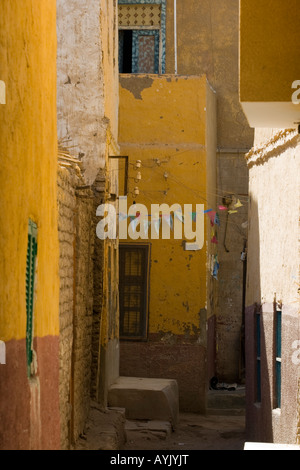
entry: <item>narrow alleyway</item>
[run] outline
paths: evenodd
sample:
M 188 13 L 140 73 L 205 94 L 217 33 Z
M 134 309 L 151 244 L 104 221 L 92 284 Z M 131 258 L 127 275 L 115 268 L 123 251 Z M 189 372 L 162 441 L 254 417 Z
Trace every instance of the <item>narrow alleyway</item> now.
M 243 450 L 245 442 L 245 417 L 229 415 L 225 416 L 217 415 L 203 415 L 191 413 L 180 413 L 177 428 L 173 431 L 169 422 L 159 421 L 126 420 L 124 412 L 120 409 L 111 409 L 104 412 L 95 402 L 92 407 L 88 424 L 84 433 L 77 442 L 74 449 L 79 450 L 135 451 L 151 451 L 176 450 L 180 451 L 209 450 Z
M 209 406 L 206 414 L 181 412 L 174 430 L 170 421 L 162 418 L 138 419 L 130 419 L 126 413 L 125 408 L 113 407 L 104 410 L 97 402 L 92 402 L 88 421 L 84 432 L 80 437 L 75 446 L 76 450 L 144 451 L 175 450 L 183 451 L 206 450 L 243 450 L 246 439 L 245 428 L 245 413 L 244 400 L 245 396 L 243 388 L 233 392 L 210 392 L 208 402 Z
M 245 441 L 245 416 L 209 416 L 187 413 L 181 413 L 177 428 L 174 433 L 162 423 L 149 429 L 146 425 L 144 430 L 137 431 L 132 422 L 127 421 L 126 426 L 127 442 L 120 450 L 130 451 L 133 450 L 230 450 L 243 450 Z M 134 422 L 134 423 L 141 427 L 141 423 Z
M 99 465 L 191 466 L 194 470 L 203 464 L 196 450 L 300 450 L 300 63 L 299 58 L 300 0 L 275 1 L 218 0 L 0 0 L 0 236 L 2 248 L 0 258 L 0 450 L 98 451 Z

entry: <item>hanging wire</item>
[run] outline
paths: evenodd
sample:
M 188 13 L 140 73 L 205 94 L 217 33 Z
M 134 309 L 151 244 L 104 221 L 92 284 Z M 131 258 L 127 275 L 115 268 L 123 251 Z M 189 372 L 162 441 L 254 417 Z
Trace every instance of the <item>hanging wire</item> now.
M 181 181 L 178 177 L 176 177 L 171 173 L 168 174 L 168 179 L 170 179 L 174 181 L 198 197 L 200 197 L 204 202 L 208 203 L 207 199 L 203 196 L 203 192 L 192 188 L 187 185 Z M 205 192 L 212 196 L 218 197 L 222 197 L 227 194 L 227 195 L 232 194 L 232 192 L 219 190 L 216 188 L 211 188 L 215 190 L 216 191 L 210 191 L 206 190 Z M 244 201 L 244 204 L 248 204 L 248 197 L 239 196 L 240 201 Z M 158 169 L 157 168 L 153 168 L 153 170 L 157 173 L 162 177 L 163 177 L 163 173 Z M 162 190 L 157 190 L 158 193 Z
M 223 190 L 216 187 L 211 188 L 211 190 L 206 189 L 203 191 L 201 191 L 191 188 L 176 177 L 172 173 L 168 173 L 168 179 L 173 179 L 175 182 L 194 194 L 201 198 L 203 201 L 208 202 L 206 198 L 202 195 L 208 195 L 220 198 L 224 197 L 226 195 L 233 195 L 232 191 Z M 157 164 L 155 159 L 153 159 L 154 164 L 148 167 L 143 160 L 142 167 L 146 168 L 151 169 L 158 174 L 163 178 L 164 176 L 165 168 L 161 170 Z M 239 200 L 245 204 L 248 204 L 249 197 L 243 195 L 239 195 Z M 181 152 L 181 153 L 190 152 L 190 148 Z M 110 170 L 113 171 L 121 171 L 121 169 Z M 164 163 L 169 163 L 171 156 L 167 162 Z M 172 155 L 174 156 L 178 155 L 176 154 Z M 162 160 L 156 159 L 160 161 Z M 246 178 L 248 177 L 243 177 Z

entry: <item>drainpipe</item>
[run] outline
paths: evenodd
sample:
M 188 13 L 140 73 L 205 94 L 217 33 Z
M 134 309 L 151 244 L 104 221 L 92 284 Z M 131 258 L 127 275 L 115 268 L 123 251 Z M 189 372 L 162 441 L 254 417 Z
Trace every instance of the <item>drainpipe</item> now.
M 177 0 L 174 0 L 174 50 L 175 58 L 174 56 L 175 62 L 175 74 L 176 76 L 178 72 L 177 53 Z

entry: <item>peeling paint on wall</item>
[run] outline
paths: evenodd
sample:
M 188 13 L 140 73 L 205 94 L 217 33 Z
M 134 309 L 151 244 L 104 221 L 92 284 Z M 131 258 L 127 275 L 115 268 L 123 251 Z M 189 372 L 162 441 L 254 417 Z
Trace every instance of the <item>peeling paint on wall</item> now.
M 152 78 L 148 76 L 140 77 L 138 81 L 134 77 L 121 75 L 120 78 L 120 83 L 123 88 L 126 89 L 131 92 L 136 99 L 142 100 L 142 92 L 146 89 L 151 87 L 153 83 L 153 78 Z

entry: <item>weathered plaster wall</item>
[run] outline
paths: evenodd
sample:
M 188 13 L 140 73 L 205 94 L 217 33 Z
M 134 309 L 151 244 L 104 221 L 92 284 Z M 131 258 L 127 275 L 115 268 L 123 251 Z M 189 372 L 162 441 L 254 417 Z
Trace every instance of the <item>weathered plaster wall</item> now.
M 106 125 L 103 121 L 105 115 L 104 106 L 104 90 L 102 60 L 102 43 L 100 33 L 100 0 L 91 3 L 74 0 L 58 0 L 57 5 L 57 20 L 58 52 L 57 56 L 58 80 L 58 138 L 66 141 L 69 146 L 74 147 L 78 156 L 84 159 L 87 179 L 92 181 L 99 167 L 105 164 Z
M 118 109 L 117 41 L 116 36 L 116 0 L 109 4 L 106 0 L 99 0 L 92 2 L 77 0 L 58 0 L 57 5 L 58 57 L 57 61 L 58 67 L 58 135 L 60 140 L 64 141 L 64 145 L 72 148 L 72 153 L 77 155 L 83 161 L 85 178 L 92 185 L 100 169 L 107 165 L 109 132 L 117 143 Z
M 215 150 L 215 94 L 207 84 L 206 77 L 144 76 L 121 76 L 120 90 L 120 146 L 123 155 L 128 155 L 131 163 L 142 159 L 142 180 L 139 185 L 140 195 L 137 199 L 132 196 L 135 181 L 130 179 L 128 207 L 135 201 L 145 204 L 151 215 L 151 204 L 178 203 L 184 208 L 184 204 L 192 204 L 195 211 L 197 203 L 206 205 L 216 200 L 208 192 L 207 179 L 216 179 Z M 149 310 L 149 343 L 121 343 L 121 374 L 136 376 L 138 371 L 146 376 L 175 378 L 179 381 L 180 404 L 183 409 L 197 411 L 205 409 L 206 365 L 207 275 L 207 261 L 211 230 L 210 224 L 205 220 L 206 225 L 205 242 L 202 250 L 194 252 L 185 251 L 183 244 L 184 237 L 180 240 L 158 240 L 150 239 L 151 245 L 150 301 Z M 130 177 L 134 178 L 134 171 L 131 165 Z M 139 366 L 132 367 L 139 356 Z M 174 364 L 173 357 L 177 357 L 177 365 Z M 208 120 L 212 126 L 208 128 Z
M 206 155 L 206 77 L 176 78 L 172 77 L 158 78 L 152 76 L 136 78 L 121 76 L 120 114 L 120 142 L 123 155 L 129 155 L 131 163 L 142 157 L 142 180 L 140 184 L 141 196 L 135 201 L 145 203 L 151 213 L 150 203 L 182 204 L 192 204 L 201 203 L 206 204 L 206 170 L 207 166 Z M 171 331 L 175 334 L 182 334 L 198 324 L 198 313 L 201 308 L 205 308 L 206 296 L 206 249 L 195 253 L 183 251 L 182 240 L 152 240 L 152 291 L 158 293 L 150 301 L 151 316 L 149 326 L 151 334 L 161 331 Z M 151 87 L 143 89 L 140 99 L 135 97 L 135 81 L 149 80 Z M 182 265 L 186 267 L 187 277 L 182 276 L 180 283 L 177 277 Z M 176 286 L 176 292 L 170 296 L 169 285 Z M 143 123 L 143 132 L 139 132 L 136 123 Z M 186 298 L 187 286 L 194 294 Z M 164 162 L 159 167 L 155 162 L 156 157 Z M 130 194 L 136 184 L 130 180 Z M 133 199 L 131 193 L 128 202 L 128 207 L 132 204 Z M 164 315 L 163 310 L 172 312 L 172 316 Z M 163 175 L 166 171 L 169 176 L 166 181 Z M 186 312 L 183 320 L 183 305 Z M 197 105 L 191 107 L 191 102 Z M 176 106 L 180 102 L 180 109 Z M 134 169 L 130 175 L 134 176 Z
M 102 58 L 104 93 L 105 117 L 109 119 L 110 131 L 116 143 L 118 139 L 119 86 L 118 59 L 118 31 L 117 8 L 117 0 L 107 1 L 109 0 L 101 0 L 101 6 L 100 23 L 101 31 L 102 53 Z
M 255 131 L 255 135 L 253 149 L 257 150 L 261 149 L 269 143 L 279 132 L 284 131 L 284 129 L 268 128 L 256 128 Z
M 257 255 L 249 259 L 248 278 L 252 282 L 247 287 L 247 305 L 251 305 L 256 302 L 272 302 L 276 292 L 276 298 L 284 303 L 289 303 L 295 300 L 299 278 L 299 255 L 297 250 L 299 231 L 298 223 L 299 205 L 299 171 L 300 167 L 298 137 L 296 132 L 282 131 L 259 151 L 250 154 L 248 158 L 248 165 L 250 169 L 250 199 L 249 231 L 249 249 L 254 250 L 259 241 L 261 247 Z M 254 275 L 258 267 L 262 278 Z M 260 160 L 255 164 L 258 159 L 266 156 L 266 161 Z
M 6 84 L 6 105 L 0 105 L 0 139 L 1 169 L 0 173 L 1 227 L 2 254 L 0 260 L 0 339 L 6 343 L 7 351 L 6 365 L 0 367 L 0 449 L 58 449 L 60 445 L 60 426 L 58 384 L 59 360 L 59 280 L 58 273 L 59 253 L 57 223 L 56 192 L 57 149 L 56 110 L 56 1 L 25 0 L 21 3 L 14 0 L 0 2 L 0 48 L 1 78 Z M 26 263 L 29 217 L 38 225 L 38 244 L 34 317 L 34 346 L 37 356 L 37 372 L 33 380 L 27 378 L 26 357 Z
M 295 443 L 297 434 L 297 396 L 299 373 L 299 364 L 292 358 L 295 351 L 293 344 L 300 338 L 299 315 L 299 199 L 300 150 L 298 134 L 294 131 L 267 132 L 259 130 L 257 137 L 258 147 L 247 155 L 250 178 L 249 251 L 247 281 L 246 342 L 247 362 L 246 366 L 247 378 L 247 427 L 249 436 L 277 442 Z M 274 316 L 274 308 L 282 310 L 282 377 L 281 410 L 274 411 Z M 262 402 L 260 406 L 255 406 L 255 349 L 254 316 L 256 303 L 262 306 L 261 326 L 262 330 Z M 274 136 L 262 145 L 267 134 Z

